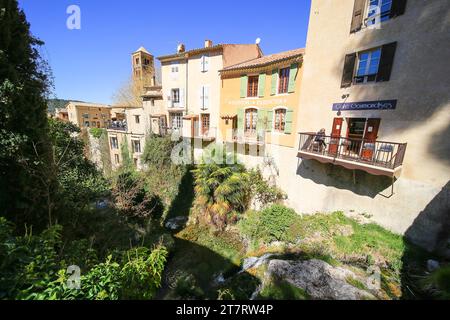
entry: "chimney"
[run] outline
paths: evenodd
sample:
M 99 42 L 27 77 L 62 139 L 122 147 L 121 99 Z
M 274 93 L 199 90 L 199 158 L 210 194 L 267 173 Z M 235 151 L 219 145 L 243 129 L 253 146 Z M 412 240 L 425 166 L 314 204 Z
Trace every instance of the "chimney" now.
M 205 40 L 205 48 L 209 48 L 213 46 L 213 42 L 210 40 Z
M 185 52 L 185 45 L 181 43 L 180 43 L 177 48 L 177 53 L 181 53 Z

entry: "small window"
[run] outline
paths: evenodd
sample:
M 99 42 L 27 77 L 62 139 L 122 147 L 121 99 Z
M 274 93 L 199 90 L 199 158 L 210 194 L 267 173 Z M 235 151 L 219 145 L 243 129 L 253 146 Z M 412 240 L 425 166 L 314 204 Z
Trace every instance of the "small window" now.
M 139 58 L 136 58 L 136 64 L 139 64 Z
M 110 139 L 111 149 L 116 149 L 116 151 L 119 147 L 118 145 L 118 141 L 117 137 L 111 137 Z
M 210 115 L 208 114 L 202 114 L 201 118 L 202 132 L 203 135 L 207 135 L 209 133 L 210 125 Z
M 89 114 L 86 113 L 81 116 L 84 117 L 82 118 L 89 119 Z
M 201 71 L 203 72 L 207 72 L 209 69 L 209 57 L 206 55 L 205 55 L 201 57 Z
M 120 159 L 118 154 L 113 155 L 115 156 L 115 162 L 116 164 L 120 164 Z
M 87 121 L 84 123 L 85 127 L 90 127 L 90 125 L 89 121 Z
M 135 122 L 136 124 L 140 124 L 140 116 L 139 115 L 135 115 Z
M 288 93 L 289 80 L 290 74 L 290 68 L 284 68 L 279 70 L 279 80 L 278 93 L 281 94 Z
M 153 99 L 151 99 L 151 106 L 154 107 L 155 105 L 155 100 Z
M 178 89 L 172 89 L 171 92 L 171 99 L 173 103 L 179 103 L 180 101 L 180 90 Z
M 256 133 L 258 120 L 258 110 L 253 108 L 249 109 L 248 108 L 245 112 L 245 129 L 244 127 L 245 132 L 249 134 L 253 134 Z
M 141 153 L 141 145 L 139 140 L 132 140 L 132 149 L 133 153 Z
M 392 6 L 392 0 L 369 0 L 368 3 L 366 23 L 367 26 L 375 25 L 375 24 L 389 20 L 391 12 Z
M 286 121 L 286 109 L 278 109 L 276 110 L 275 110 L 274 129 L 276 132 L 280 132 L 284 133 L 285 129 Z
M 381 47 L 373 50 L 358 53 L 358 62 L 357 71 L 354 80 L 356 84 L 360 83 L 364 83 L 371 82 L 375 81 L 378 71 L 381 55 Z
M 171 119 L 172 129 L 181 129 L 182 127 L 182 117 L 183 117 L 182 113 L 172 113 L 171 115 Z
M 258 88 L 259 76 L 251 76 L 249 77 L 248 78 L 248 84 L 247 93 L 247 97 L 257 97 L 258 95 Z

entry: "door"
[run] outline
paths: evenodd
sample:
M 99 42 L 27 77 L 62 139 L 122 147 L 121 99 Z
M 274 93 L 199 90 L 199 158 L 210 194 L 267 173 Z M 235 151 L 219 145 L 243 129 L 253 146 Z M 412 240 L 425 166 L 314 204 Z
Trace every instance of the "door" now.
M 364 145 L 362 151 L 362 157 L 364 160 L 371 161 L 375 152 L 376 145 L 376 141 L 378 137 L 378 133 L 380 125 L 381 120 L 379 119 L 368 119 L 366 124 L 366 128 L 364 136 Z
M 203 136 L 207 136 L 209 135 L 210 125 L 210 115 L 208 114 L 202 114 L 201 117 L 201 133 Z
M 335 118 L 333 122 L 333 125 L 331 134 L 331 138 L 329 146 L 329 153 L 332 155 L 337 155 L 339 146 L 339 143 L 341 135 L 343 120 L 343 118 Z

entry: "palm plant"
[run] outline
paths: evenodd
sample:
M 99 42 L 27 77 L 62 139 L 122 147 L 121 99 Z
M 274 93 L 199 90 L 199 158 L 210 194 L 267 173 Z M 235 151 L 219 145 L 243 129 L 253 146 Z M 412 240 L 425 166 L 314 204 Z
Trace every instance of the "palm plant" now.
M 201 218 L 205 219 L 215 227 L 222 229 L 230 222 L 237 219 L 238 215 L 246 211 L 250 202 L 249 185 L 249 177 L 242 165 L 238 164 L 230 165 L 212 163 L 210 164 L 201 164 L 193 171 L 196 187 L 195 186 L 196 197 L 195 206 Z

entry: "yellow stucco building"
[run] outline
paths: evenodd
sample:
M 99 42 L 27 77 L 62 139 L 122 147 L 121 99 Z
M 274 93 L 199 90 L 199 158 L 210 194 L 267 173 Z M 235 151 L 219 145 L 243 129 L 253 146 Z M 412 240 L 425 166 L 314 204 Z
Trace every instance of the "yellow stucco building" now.
M 221 98 L 219 127 L 221 136 L 224 142 L 240 145 L 252 145 L 263 146 L 270 144 L 293 148 L 296 140 L 297 114 L 302 73 L 303 49 L 296 49 L 290 51 L 269 55 L 225 68 L 221 72 Z

